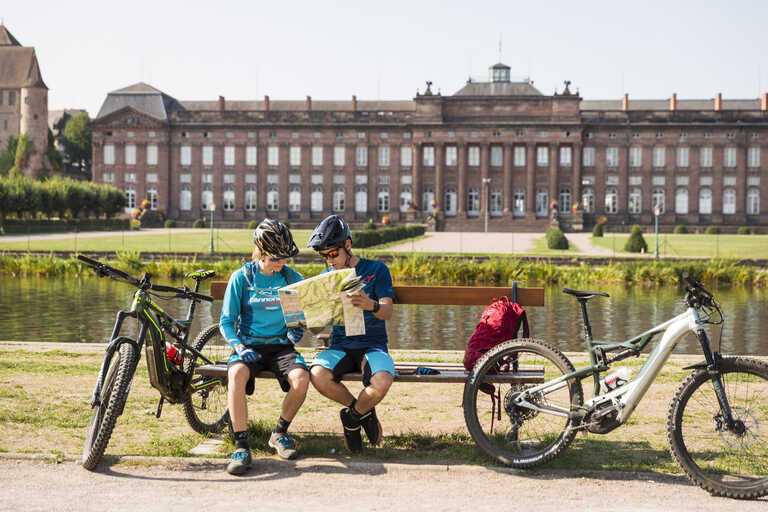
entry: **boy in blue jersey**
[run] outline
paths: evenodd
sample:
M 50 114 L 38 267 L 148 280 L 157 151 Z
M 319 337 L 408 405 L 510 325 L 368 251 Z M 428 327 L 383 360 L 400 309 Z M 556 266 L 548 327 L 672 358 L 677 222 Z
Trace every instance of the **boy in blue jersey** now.
M 308 246 L 314 248 L 333 270 L 353 268 L 365 286 L 351 297 L 351 303 L 364 311 L 365 335 L 346 336 L 344 326 L 334 326 L 331 333 L 329 349 L 322 352 L 314 359 L 311 370 L 311 380 L 314 387 L 323 395 L 345 406 L 340 412 L 346 448 L 354 454 L 362 450 L 361 426 L 372 445 L 378 445 L 382 437 L 382 429 L 374 408 L 386 395 L 393 381 L 395 373 L 394 363 L 387 350 L 387 336 L 385 322 L 392 317 L 394 295 L 390 272 L 383 263 L 358 257 L 351 253 L 351 234 L 348 224 L 339 215 L 332 215 L 323 220 L 310 237 Z M 344 373 L 362 371 L 364 388 L 356 398 L 340 381 Z
M 270 437 L 269 444 L 282 459 L 294 459 L 297 453 L 294 441 L 287 435 L 287 429 L 305 399 L 309 382 L 309 373 L 304 359 L 295 349 L 293 344 L 299 341 L 303 334 L 300 330 L 287 329 L 277 289 L 304 279 L 299 273 L 286 266 L 287 259 L 299 252 L 288 228 L 278 221 L 264 219 L 254 232 L 255 249 L 252 262 L 246 263 L 230 277 L 224 297 L 220 322 L 220 331 L 234 351 L 228 362 L 228 407 L 236 445 L 227 469 L 230 474 L 242 474 L 251 466 L 251 456 L 246 434 L 247 424 L 247 407 L 246 396 L 254 392 L 254 377 L 262 370 L 272 370 L 286 393 L 277 425 Z

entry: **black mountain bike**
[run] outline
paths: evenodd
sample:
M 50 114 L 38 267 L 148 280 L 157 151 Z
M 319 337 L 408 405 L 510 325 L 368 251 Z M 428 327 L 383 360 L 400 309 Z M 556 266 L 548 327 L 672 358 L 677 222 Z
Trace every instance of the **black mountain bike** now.
M 161 393 L 155 417 L 160 417 L 164 401 L 174 404 L 182 404 L 190 425 L 195 421 L 213 430 L 221 428 L 228 420 L 226 398 L 220 391 L 227 387 L 217 378 L 195 375 L 195 368 L 201 365 L 214 363 L 220 356 L 217 348 L 212 352 L 207 347 L 208 338 L 200 335 L 192 344 L 188 344 L 189 331 L 197 303 L 202 300 L 212 302 L 211 297 L 197 293 L 201 282 L 216 275 L 212 270 L 199 270 L 185 275 L 195 281 L 194 290 L 153 284 L 149 272 L 138 279 L 98 261 L 79 255 L 78 259 L 94 270 L 99 277 L 105 277 L 137 287 L 130 310 L 118 312 L 90 403 L 92 412 L 83 448 L 82 467 L 91 470 L 97 466 L 106 448 L 118 417 L 122 414 L 142 349 L 145 348 L 150 384 Z M 172 317 L 153 301 L 152 297 L 168 299 L 176 298 L 190 301 L 187 317 L 181 321 Z M 125 318 L 134 318 L 139 322 L 136 340 L 120 334 Z

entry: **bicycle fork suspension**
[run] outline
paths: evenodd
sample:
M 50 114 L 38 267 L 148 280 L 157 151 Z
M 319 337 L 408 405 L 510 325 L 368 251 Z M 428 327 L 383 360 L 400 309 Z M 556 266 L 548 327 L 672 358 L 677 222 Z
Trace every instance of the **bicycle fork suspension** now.
M 719 366 L 720 356 L 718 352 L 712 353 L 708 338 L 703 328 L 698 327 L 696 334 L 706 359 L 706 370 L 712 383 L 715 393 L 725 425 L 728 430 L 737 434 L 743 433 L 744 429 L 744 424 L 740 421 L 734 420 L 731 408 L 725 390 Z
M 105 350 L 106 354 L 102 363 L 94 390 L 90 402 L 91 408 L 101 405 L 100 398 L 107 370 L 114 354 L 122 343 L 131 343 L 136 347 L 136 343 L 131 339 L 125 336 L 117 337 L 121 329 L 123 321 L 128 316 L 137 317 L 135 312 L 118 311 L 116 320 L 110 340 Z

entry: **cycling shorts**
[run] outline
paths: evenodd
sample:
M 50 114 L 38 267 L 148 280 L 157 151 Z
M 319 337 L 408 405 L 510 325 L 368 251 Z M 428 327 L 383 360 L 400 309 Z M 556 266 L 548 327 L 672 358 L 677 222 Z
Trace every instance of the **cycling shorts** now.
M 250 369 L 250 377 L 246 385 L 246 395 L 252 395 L 255 387 L 254 380 L 260 371 L 265 370 L 273 371 L 283 391 L 287 393 L 290 389 L 290 384 L 287 379 L 288 374 L 294 369 L 299 368 L 308 370 L 306 363 L 302 355 L 298 353 L 292 345 L 278 344 L 271 345 L 254 345 L 248 346 L 262 356 L 257 362 L 249 363 L 242 361 L 236 353 L 229 358 L 228 365 L 228 369 L 235 364 L 245 364 Z

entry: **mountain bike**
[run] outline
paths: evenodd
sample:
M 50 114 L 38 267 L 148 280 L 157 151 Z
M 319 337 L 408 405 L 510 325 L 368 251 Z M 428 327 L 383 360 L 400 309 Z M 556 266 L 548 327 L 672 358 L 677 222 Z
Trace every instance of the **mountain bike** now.
M 584 335 L 591 364 L 578 370 L 557 348 L 543 341 L 532 339 L 511 340 L 494 347 L 479 360 L 467 380 L 464 391 L 465 421 L 474 441 L 486 454 L 499 463 L 517 468 L 531 468 L 551 461 L 568 447 L 580 431 L 605 434 L 626 423 L 682 337 L 692 332 L 698 341 L 705 360 L 683 368 L 692 371 L 679 385 L 670 403 L 666 422 L 667 438 L 674 459 L 689 479 L 713 495 L 737 498 L 756 498 L 768 494 L 768 437 L 764 431 L 768 426 L 768 363 L 754 358 L 726 357 L 712 350 L 704 325 L 722 325 L 725 319 L 719 304 L 700 282 L 683 273 L 686 311 L 628 340 L 619 342 L 593 340 L 586 302 L 593 297 L 609 297 L 603 292 L 562 289 L 579 301 L 584 323 Z M 626 381 L 605 378 L 615 389 L 601 389 L 600 375 L 614 363 L 640 354 L 656 335 L 661 335 L 636 375 Z M 490 376 L 529 364 L 544 367 L 544 383 L 493 385 Z M 491 411 L 478 408 L 480 392 L 492 393 Z M 582 380 L 591 378 L 594 386 L 593 397 L 584 401 Z
M 195 281 L 194 289 L 165 286 L 152 283 L 150 273 L 145 273 L 139 280 L 120 270 L 78 254 L 78 259 L 94 270 L 98 276 L 129 284 L 137 288 L 128 312 L 119 310 L 90 402 L 92 412 L 83 448 L 82 467 L 91 470 L 97 466 L 111 437 L 117 419 L 123 412 L 142 348 L 144 348 L 150 383 L 161 394 L 155 416 L 160 417 L 164 402 L 183 405 L 186 416 L 214 428 L 219 428 L 228 422 L 226 395 L 213 391 L 222 388 L 220 379 L 195 375 L 195 368 L 201 365 L 214 363 L 220 356 L 216 350 L 211 353 L 204 338 L 200 335 L 192 344 L 188 343 L 189 332 L 197 303 L 201 301 L 213 301 L 211 297 L 197 293 L 201 282 L 216 275 L 214 271 L 202 269 L 185 275 Z M 187 318 L 175 319 L 161 308 L 153 299 L 182 299 L 190 301 Z M 125 321 L 132 317 L 138 321 L 138 334 L 135 339 L 120 334 Z M 202 413 L 216 419 L 201 420 Z

